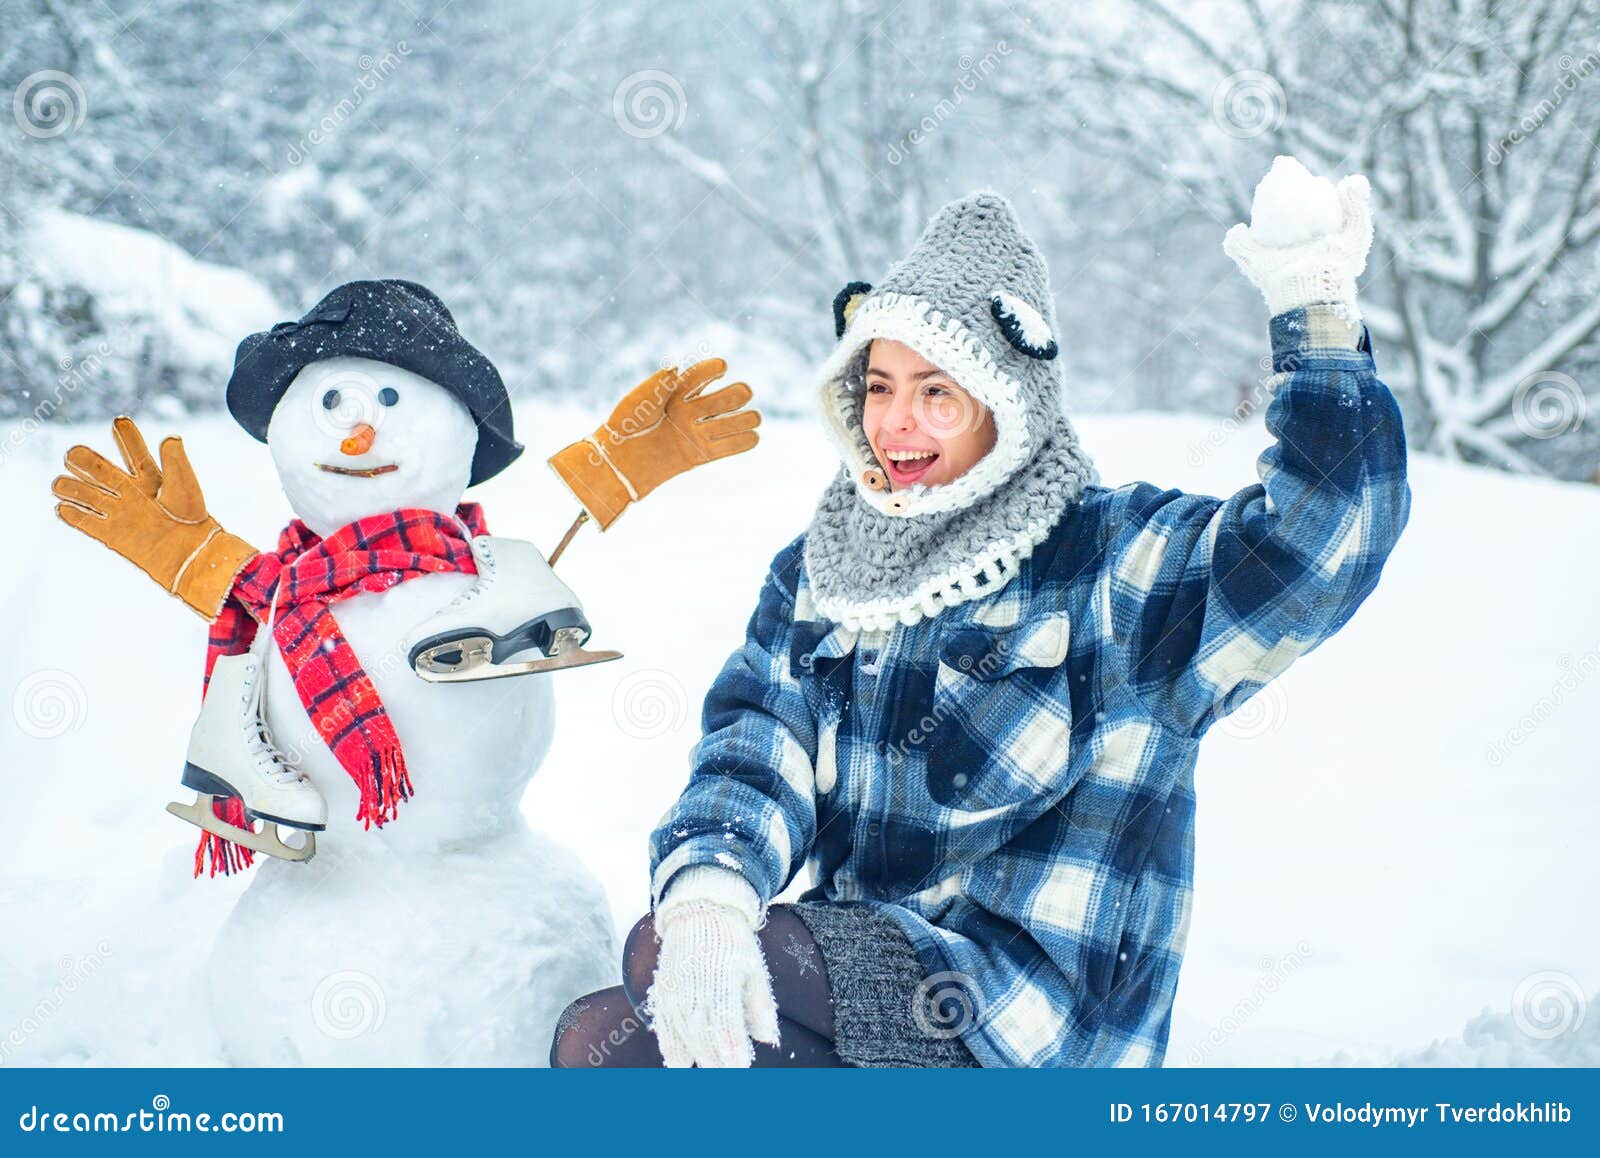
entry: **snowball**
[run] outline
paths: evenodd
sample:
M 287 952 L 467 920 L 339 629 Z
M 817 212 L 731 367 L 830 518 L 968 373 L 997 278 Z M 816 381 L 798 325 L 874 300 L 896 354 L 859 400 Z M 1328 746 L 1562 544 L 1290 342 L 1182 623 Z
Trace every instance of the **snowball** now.
M 1299 244 L 1337 232 L 1342 224 L 1342 212 L 1335 186 L 1328 179 L 1315 177 L 1293 157 L 1277 156 L 1269 172 L 1256 187 L 1251 214 L 1251 231 L 1256 241 L 1263 245 L 1281 248 Z

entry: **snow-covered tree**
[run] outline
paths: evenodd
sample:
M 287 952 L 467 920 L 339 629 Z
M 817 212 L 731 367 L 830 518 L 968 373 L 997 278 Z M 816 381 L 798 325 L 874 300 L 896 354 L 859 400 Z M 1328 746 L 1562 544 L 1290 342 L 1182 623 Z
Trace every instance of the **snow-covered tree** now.
M 699 84 L 691 91 L 708 106 L 689 133 L 655 136 L 657 151 L 721 201 L 732 220 L 741 222 L 759 248 L 741 250 L 745 305 L 796 335 L 797 344 L 815 354 L 832 338 L 826 306 L 847 281 L 874 278 L 907 249 L 938 205 L 980 178 L 965 147 L 995 122 L 989 81 L 1011 48 L 966 6 L 948 1 L 915 6 L 880 0 L 821 5 L 766 0 L 729 9 L 721 31 L 738 43 L 709 45 L 690 60 L 697 77 L 722 68 L 719 85 Z M 731 48 L 746 67 L 719 65 Z M 749 300 L 751 288 L 766 290 L 757 303 Z M 751 254 L 761 259 L 752 277 Z
M 1154 188 L 1154 211 L 1145 214 L 1131 241 L 1197 221 L 1219 229 L 1248 216 L 1252 186 L 1275 153 L 1294 153 L 1319 173 L 1366 172 L 1374 185 L 1378 241 L 1363 284 L 1367 322 L 1385 352 L 1385 371 L 1403 395 L 1416 444 L 1445 454 L 1517 469 L 1584 477 L 1594 470 L 1600 422 L 1584 419 L 1595 398 L 1600 356 L 1600 7 L 1595 0 L 1394 0 L 1331 4 L 1317 0 L 1131 0 L 1117 19 L 1104 8 L 1040 2 L 1027 5 L 1019 32 L 1032 68 L 1010 93 L 1042 132 L 1067 135 L 1080 154 L 1100 158 L 1105 180 Z M 1174 287 L 1155 284 L 1147 290 L 1178 305 Z

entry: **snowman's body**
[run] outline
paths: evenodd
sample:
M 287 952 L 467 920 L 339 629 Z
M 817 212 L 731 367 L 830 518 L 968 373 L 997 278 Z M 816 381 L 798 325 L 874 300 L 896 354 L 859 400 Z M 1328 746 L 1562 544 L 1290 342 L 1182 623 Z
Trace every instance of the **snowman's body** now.
M 475 581 L 471 574 L 426 575 L 330 605 L 331 611 L 382 700 L 400 741 L 415 793 L 384 826 L 365 829 L 357 818 L 357 787 L 322 740 L 301 704 L 281 655 L 262 629 L 254 647 L 266 660 L 265 714 L 279 750 L 295 756 L 328 802 L 328 824 L 312 861 L 299 864 L 258 856 L 254 879 L 219 934 L 209 971 L 212 1004 L 227 1057 L 236 1064 L 544 1064 L 559 1013 L 574 997 L 617 982 L 609 906 L 597 881 L 566 851 L 527 827 L 518 808 L 524 788 L 549 749 L 554 721 L 553 673 L 451 685 L 424 682 L 411 671 L 403 641 L 410 631 Z M 299 516 L 319 505 L 288 477 L 274 419 L 272 448 Z M 430 382 L 408 382 L 407 398 L 437 434 L 440 419 L 418 404 Z M 343 509 L 307 524 L 324 535 L 350 512 Z M 279 408 L 293 406 L 303 383 L 297 379 Z M 300 377 L 326 376 L 328 363 L 317 363 Z M 405 372 L 382 367 L 381 381 L 392 383 Z M 443 499 L 429 509 L 455 509 Z
M 356 785 L 320 736 L 300 702 L 278 648 L 266 646 L 265 632 L 259 633 L 255 650 L 267 657 L 266 711 L 279 750 L 295 754 L 329 803 L 329 832 L 318 848 L 345 840 L 336 830 L 343 824 L 364 835 L 363 843 L 403 852 L 430 854 L 467 848 L 518 821 L 518 801 L 550 745 L 554 723 L 554 691 L 550 674 L 456 684 L 424 682 L 411 670 L 402 637 L 474 582 L 471 575 L 453 573 L 416 577 L 380 593 L 358 595 L 331 605 L 331 612 L 377 690 L 400 740 L 416 795 L 399 805 L 395 820 L 363 831 L 356 818 L 359 796 Z

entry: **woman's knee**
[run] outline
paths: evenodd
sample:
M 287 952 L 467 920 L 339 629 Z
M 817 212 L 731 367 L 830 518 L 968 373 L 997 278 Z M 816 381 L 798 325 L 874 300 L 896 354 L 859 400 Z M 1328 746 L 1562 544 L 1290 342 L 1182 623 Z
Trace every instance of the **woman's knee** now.
M 549 1062 L 550 1068 L 584 1068 L 593 1064 L 588 1055 L 592 1038 L 591 1011 L 594 995 L 576 999 L 564 1009 L 558 1020 L 552 1041 Z
M 579 998 L 566 1008 L 558 1021 L 552 1042 L 549 1063 L 552 1068 L 595 1068 L 617 1066 L 660 1065 L 660 1058 L 646 1029 L 622 989 L 614 987 Z
M 631 929 L 625 941 L 622 964 L 623 988 L 636 1008 L 642 1004 L 653 981 L 659 956 L 659 944 L 651 914 L 645 914 Z

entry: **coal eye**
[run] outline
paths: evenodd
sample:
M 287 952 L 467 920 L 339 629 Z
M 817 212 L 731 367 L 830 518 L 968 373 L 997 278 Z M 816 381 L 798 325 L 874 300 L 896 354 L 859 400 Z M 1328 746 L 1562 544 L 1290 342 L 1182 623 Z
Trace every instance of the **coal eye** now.
M 325 409 L 332 410 L 338 406 L 341 400 L 341 393 L 336 389 L 330 389 L 323 395 L 322 404 Z
M 393 387 L 386 387 L 381 390 L 378 395 L 378 399 L 384 406 L 392 406 L 398 403 L 399 397 L 398 393 Z

